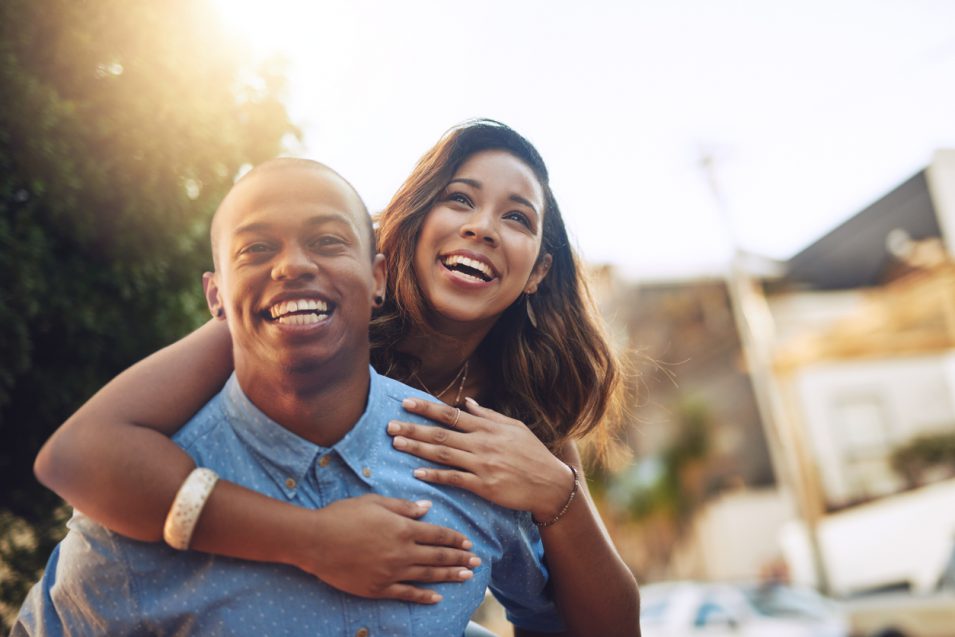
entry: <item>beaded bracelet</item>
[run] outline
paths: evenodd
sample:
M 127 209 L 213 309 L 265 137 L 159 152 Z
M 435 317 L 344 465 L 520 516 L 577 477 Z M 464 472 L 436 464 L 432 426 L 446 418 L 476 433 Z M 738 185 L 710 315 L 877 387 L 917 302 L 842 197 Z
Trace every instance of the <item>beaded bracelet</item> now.
M 565 463 L 572 471 L 574 482 L 572 489 L 566 502 L 560 511 L 551 519 L 543 522 L 539 522 L 534 520 L 532 515 L 532 520 L 537 527 L 542 528 L 551 526 L 560 520 L 566 513 L 569 509 L 576 496 L 580 486 L 578 477 L 578 473 L 575 467 L 569 463 Z
M 165 520 L 163 536 L 167 544 L 178 550 L 188 550 L 194 529 L 204 506 L 218 479 L 218 475 L 209 468 L 195 468 L 181 485 L 172 504 Z

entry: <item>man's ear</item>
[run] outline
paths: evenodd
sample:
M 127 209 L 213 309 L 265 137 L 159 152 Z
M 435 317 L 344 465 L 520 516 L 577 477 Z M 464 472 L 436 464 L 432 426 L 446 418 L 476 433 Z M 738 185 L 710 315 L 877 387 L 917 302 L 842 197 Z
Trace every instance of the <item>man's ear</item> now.
M 383 299 L 386 293 L 387 285 L 387 276 L 385 258 L 383 254 L 379 253 L 375 255 L 372 265 L 372 272 L 374 283 L 372 291 L 372 296 L 373 300 L 377 297 Z
M 220 320 L 225 320 L 225 312 L 224 301 L 221 296 L 217 281 L 216 273 L 212 272 L 204 272 L 202 279 L 204 293 L 212 316 Z
M 552 263 L 552 255 L 546 252 L 539 262 L 534 268 L 523 291 L 528 294 L 533 294 L 537 292 L 538 287 L 549 271 Z

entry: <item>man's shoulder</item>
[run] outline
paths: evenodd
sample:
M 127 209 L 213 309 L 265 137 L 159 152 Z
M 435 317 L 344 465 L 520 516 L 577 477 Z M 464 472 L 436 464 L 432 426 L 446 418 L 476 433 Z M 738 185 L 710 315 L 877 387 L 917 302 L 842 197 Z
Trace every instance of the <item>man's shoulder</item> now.
M 393 405 L 400 410 L 402 401 L 407 398 L 418 398 L 434 402 L 439 402 L 437 398 L 428 393 L 399 381 L 377 373 L 376 374 L 380 389 L 379 396 L 384 400 Z
M 173 437 L 174 442 L 187 449 L 201 439 L 217 430 L 221 425 L 227 421 L 227 414 L 222 391 L 206 403 Z

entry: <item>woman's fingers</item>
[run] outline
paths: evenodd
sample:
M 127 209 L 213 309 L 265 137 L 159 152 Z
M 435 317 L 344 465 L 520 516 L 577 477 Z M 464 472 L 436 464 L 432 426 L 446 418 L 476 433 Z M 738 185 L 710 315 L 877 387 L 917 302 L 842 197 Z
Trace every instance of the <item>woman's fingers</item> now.
M 442 597 L 439 593 L 414 586 L 405 582 L 435 583 L 456 582 L 464 582 L 473 578 L 473 572 L 467 568 L 453 567 L 412 566 L 404 570 L 402 577 L 403 581 L 388 585 L 378 592 L 377 597 L 382 598 L 396 599 L 421 604 L 433 604 L 441 601 Z
M 408 554 L 409 562 L 417 565 L 438 566 L 473 566 L 480 564 L 480 559 L 475 555 L 467 550 L 459 548 L 459 545 L 448 539 L 449 529 L 428 523 L 418 522 L 415 526 L 411 539 L 415 545 L 414 552 Z M 471 545 L 469 541 L 467 545 L 470 549 Z
M 429 590 L 402 583 L 395 583 L 382 588 L 375 597 L 382 599 L 392 599 L 421 604 L 434 604 L 444 599 L 439 593 Z
M 441 464 L 460 468 L 469 469 L 473 461 L 473 454 L 442 444 L 434 444 L 422 442 L 402 435 L 396 435 L 393 440 L 393 446 L 398 450 L 409 453 L 423 459 L 429 460 Z
M 475 430 L 480 421 L 463 410 L 443 403 L 436 403 L 415 398 L 406 398 L 401 405 L 409 412 L 422 416 L 434 421 L 442 423 L 455 430 L 467 432 Z
M 482 480 L 475 474 L 467 472 L 451 470 L 445 470 L 429 468 L 419 468 L 414 470 L 414 476 L 429 483 L 447 485 L 466 489 L 482 496 L 484 484 Z
M 499 423 L 516 423 L 517 421 L 489 408 L 481 406 L 474 398 L 467 397 L 464 402 L 466 412 L 475 416 Z
M 411 538 L 416 544 L 440 547 L 449 547 L 453 549 L 463 549 L 454 553 L 459 559 L 444 562 L 441 564 L 468 564 L 469 560 L 475 556 L 471 553 L 467 552 L 474 544 L 461 533 L 450 528 L 419 521 L 414 521 Z M 393 512 L 408 518 L 418 518 L 430 509 L 432 505 L 431 501 L 424 500 L 413 502 L 402 499 L 371 494 L 363 497 L 371 499 L 385 508 Z
M 424 425 L 400 421 L 390 421 L 387 426 L 387 431 L 390 435 L 403 437 L 434 445 L 443 445 L 468 451 L 468 435 L 432 425 Z
M 456 567 L 439 567 L 417 566 L 408 569 L 405 575 L 407 581 L 432 583 L 445 582 L 462 582 L 471 579 L 474 575 L 472 571 L 466 568 Z

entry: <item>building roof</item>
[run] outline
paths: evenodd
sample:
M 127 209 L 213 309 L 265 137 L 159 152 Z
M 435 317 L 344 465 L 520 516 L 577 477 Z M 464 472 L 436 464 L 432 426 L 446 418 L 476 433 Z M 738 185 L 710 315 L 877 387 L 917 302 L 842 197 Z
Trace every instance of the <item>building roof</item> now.
M 786 280 L 790 283 L 801 284 L 813 289 L 834 290 L 877 285 L 896 258 L 889 252 L 886 239 L 889 233 L 896 229 L 904 230 L 913 241 L 942 236 L 923 170 L 916 174 L 884 196 L 849 219 L 791 258 L 787 263 Z

